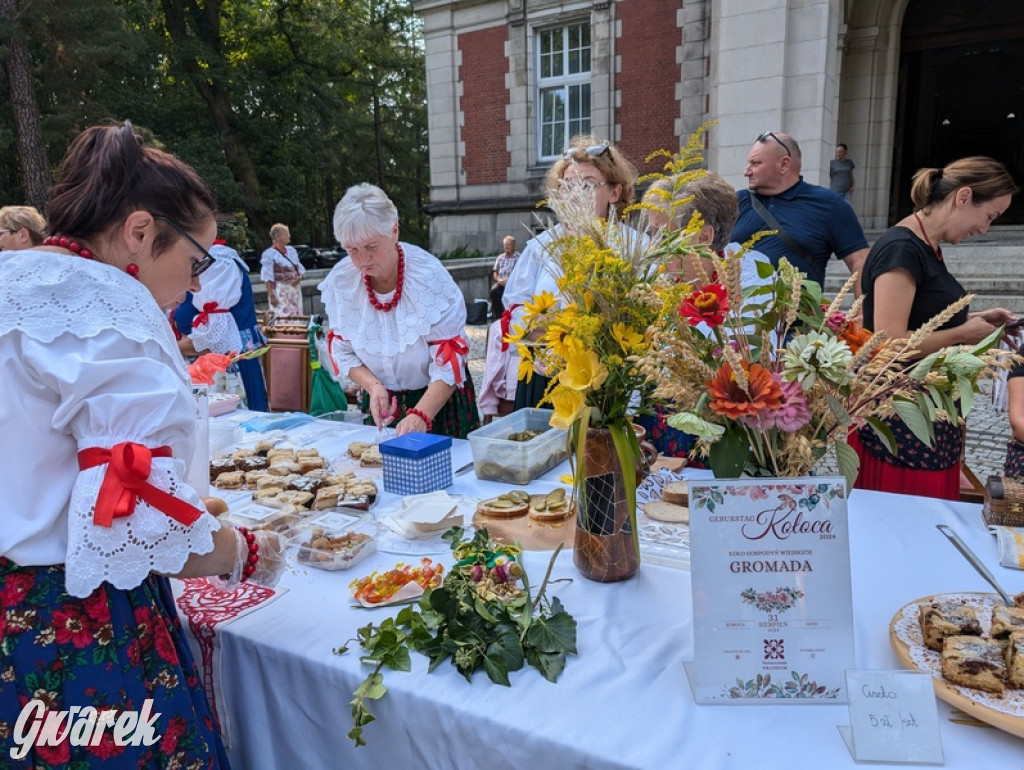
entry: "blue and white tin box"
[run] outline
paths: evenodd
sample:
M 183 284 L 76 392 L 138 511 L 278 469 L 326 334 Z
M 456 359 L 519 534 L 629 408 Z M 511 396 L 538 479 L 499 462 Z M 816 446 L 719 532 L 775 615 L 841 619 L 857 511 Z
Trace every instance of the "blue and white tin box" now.
M 422 433 L 409 433 L 381 443 L 379 448 L 383 458 L 383 483 L 385 491 L 403 495 L 427 493 L 452 485 L 451 437 Z

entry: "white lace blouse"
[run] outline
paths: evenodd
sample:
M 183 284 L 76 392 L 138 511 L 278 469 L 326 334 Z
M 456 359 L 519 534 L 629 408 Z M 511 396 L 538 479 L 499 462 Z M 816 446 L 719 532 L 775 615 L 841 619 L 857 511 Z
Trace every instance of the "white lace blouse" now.
M 5 438 L 0 445 L 0 554 L 22 566 L 66 564 L 66 590 L 83 598 L 105 580 L 122 589 L 135 587 L 151 572 L 177 573 L 191 553 L 207 553 L 213 549 L 212 533 L 221 525 L 205 512 L 189 527 L 139 499 L 132 515 L 115 518 L 109 527 L 94 523 L 92 514 L 109 463 L 79 471 L 78 451 L 91 447 L 106 449 L 127 441 L 151 448 L 169 446 L 173 457 L 153 457 L 148 483 L 202 510 L 200 496 L 184 483 L 185 458 L 191 458 L 194 445 L 195 409 L 189 378 L 166 317 L 142 283 L 109 266 L 76 257 L 33 250 L 0 253 L 0 430 Z
M 295 248 L 289 245 L 285 247 L 288 256 L 284 255 L 273 246 L 268 247 L 261 255 L 261 278 L 264 282 L 275 281 L 274 268 L 275 264 L 287 270 L 294 271 L 299 275 L 303 275 L 306 271 Z
M 210 248 L 210 254 L 216 258 L 213 263 L 201 276 L 201 290 L 193 295 L 192 303 L 200 313 L 193 321 L 190 336 L 197 351 L 225 354 L 242 350 L 242 341 L 237 323 L 229 311 L 240 301 L 242 293 L 242 275 L 235 260 L 241 261 L 236 251 L 224 245 L 216 244 Z M 207 309 L 225 312 L 203 312 Z
M 379 311 L 370 304 L 362 276 L 349 258 L 336 265 L 319 287 L 328 317 L 328 327 L 330 331 L 328 360 L 321 362 L 339 382 L 344 382 L 350 369 L 365 365 L 390 391 L 417 390 L 438 379 L 454 386 L 458 382 L 452 365 L 438 362 L 438 342 L 458 338 L 464 341 L 466 317 L 465 301 L 458 286 L 437 258 L 412 244 L 401 243 L 406 260 L 402 298 L 390 312 Z M 464 374 L 466 354 L 453 355 L 461 379 Z M 376 295 L 379 302 L 389 302 L 393 293 Z

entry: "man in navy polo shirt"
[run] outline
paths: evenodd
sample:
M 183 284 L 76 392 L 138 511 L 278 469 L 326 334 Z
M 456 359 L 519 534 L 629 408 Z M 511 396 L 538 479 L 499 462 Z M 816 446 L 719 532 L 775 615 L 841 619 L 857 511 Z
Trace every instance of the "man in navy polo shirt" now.
M 766 131 L 758 137 L 749 153 L 745 173 L 749 190 L 738 191 L 739 215 L 730 240 L 742 243 L 759 231 L 780 229 L 779 233 L 758 240 L 756 248 L 777 265 L 779 258 L 784 256 L 812 280 L 823 284 L 827 265 L 832 254 L 845 262 L 851 273 L 860 270 L 868 252 L 867 242 L 853 209 L 836 193 L 826 188 L 806 183 L 801 176 L 802 158 L 799 146 L 794 138 L 785 133 Z M 758 213 L 758 203 L 765 211 Z

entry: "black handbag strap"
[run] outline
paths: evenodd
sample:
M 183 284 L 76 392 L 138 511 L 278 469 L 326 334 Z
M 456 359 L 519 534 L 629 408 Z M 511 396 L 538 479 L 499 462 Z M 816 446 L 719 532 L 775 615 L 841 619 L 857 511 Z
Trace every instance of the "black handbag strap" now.
M 771 229 L 776 230 L 778 236 L 791 251 L 794 256 L 804 263 L 803 268 L 813 267 L 814 259 L 802 246 L 793 239 L 777 220 L 760 201 L 755 193 L 749 191 L 749 198 L 753 209 Z M 807 273 L 807 269 L 801 271 Z

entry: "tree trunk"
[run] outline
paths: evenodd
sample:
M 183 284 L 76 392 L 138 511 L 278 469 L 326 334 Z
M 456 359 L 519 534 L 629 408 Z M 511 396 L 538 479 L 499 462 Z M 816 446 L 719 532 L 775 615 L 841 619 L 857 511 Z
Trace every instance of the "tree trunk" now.
M 33 75 L 28 49 L 23 39 L 19 37 L 16 25 L 11 36 L 7 41 L 8 55 L 6 68 L 11 107 L 16 130 L 19 161 L 25 193 L 25 203 L 43 211 L 51 181 L 43 140 L 38 106 L 33 87 Z M 15 22 L 17 14 L 17 0 L 0 0 L 0 17 Z

